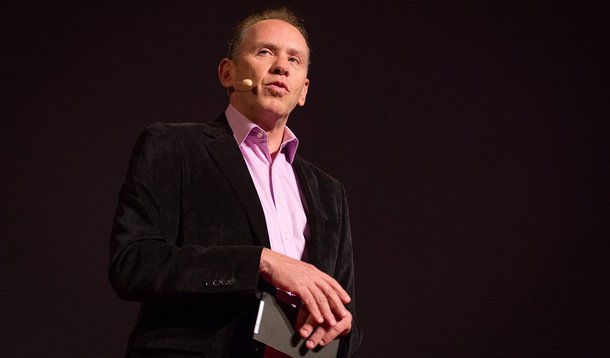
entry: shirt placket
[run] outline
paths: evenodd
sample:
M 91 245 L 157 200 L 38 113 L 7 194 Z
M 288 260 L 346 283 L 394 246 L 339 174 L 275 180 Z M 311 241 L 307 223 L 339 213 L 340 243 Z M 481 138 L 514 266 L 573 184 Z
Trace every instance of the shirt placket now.
M 291 252 L 290 238 L 291 240 L 290 232 L 291 220 L 285 216 L 287 209 L 285 199 L 285 195 L 281 181 L 281 175 L 277 174 L 277 165 L 272 165 L 272 169 L 271 173 L 272 175 L 275 211 L 275 217 L 282 245 L 283 253 L 288 256 L 292 256 L 290 250 Z M 278 157 L 283 155 L 281 152 Z

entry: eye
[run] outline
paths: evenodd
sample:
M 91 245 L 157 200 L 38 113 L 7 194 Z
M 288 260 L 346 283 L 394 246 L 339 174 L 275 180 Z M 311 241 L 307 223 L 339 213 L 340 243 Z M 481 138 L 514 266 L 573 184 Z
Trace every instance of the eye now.
M 301 64 L 301 62 L 300 58 L 293 56 L 291 57 L 289 57 L 288 61 L 292 62 L 296 64 Z
M 263 48 L 262 50 L 261 48 L 258 52 L 259 55 L 271 55 L 272 53 L 269 49 Z

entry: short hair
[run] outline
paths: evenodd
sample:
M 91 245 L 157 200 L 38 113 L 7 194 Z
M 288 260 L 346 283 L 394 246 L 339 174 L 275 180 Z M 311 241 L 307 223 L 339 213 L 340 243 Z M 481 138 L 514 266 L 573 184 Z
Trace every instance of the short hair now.
M 232 38 L 229 40 L 227 57 L 232 60 L 236 59 L 241 49 L 244 40 L 250 28 L 257 23 L 266 20 L 281 20 L 295 27 L 301 34 L 305 40 L 310 55 L 311 57 L 311 50 L 309 44 L 309 39 L 308 34 L 303 24 L 303 20 L 292 11 L 286 7 L 279 7 L 281 8 L 263 10 L 263 11 L 249 15 L 234 27 Z

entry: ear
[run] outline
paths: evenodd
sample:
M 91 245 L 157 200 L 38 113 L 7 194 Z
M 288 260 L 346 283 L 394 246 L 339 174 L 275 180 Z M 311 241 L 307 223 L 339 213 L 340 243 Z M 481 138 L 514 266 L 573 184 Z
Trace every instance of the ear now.
M 220 62 L 218 68 L 218 74 L 221 85 L 226 88 L 230 88 L 233 87 L 234 65 L 233 61 L 227 58 L 223 58 Z
M 305 102 L 306 102 L 306 98 L 308 91 L 309 83 L 310 83 L 309 79 L 306 79 L 298 101 L 299 106 L 304 106 Z

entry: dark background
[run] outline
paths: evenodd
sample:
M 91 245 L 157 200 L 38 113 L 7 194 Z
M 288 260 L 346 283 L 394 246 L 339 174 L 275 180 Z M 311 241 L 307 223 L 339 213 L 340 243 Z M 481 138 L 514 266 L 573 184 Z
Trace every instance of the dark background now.
M 365 334 L 361 357 L 610 357 L 610 252 L 608 242 L 609 133 L 607 129 L 609 68 L 607 13 L 602 7 L 580 2 L 570 6 L 549 2 L 489 2 L 465 5 L 450 1 L 344 3 L 293 1 L 285 2 L 304 17 L 313 45 L 308 104 L 292 114 L 289 124 L 301 139 L 300 154 L 342 181 L 348 187 L 356 261 L 358 317 Z M 232 1 L 111 4 L 105 2 L 2 5 L 1 87 L 2 225 L 0 355 L 7 357 L 121 357 L 137 313 L 137 304 L 118 300 L 107 281 L 108 239 L 119 189 L 135 139 L 144 127 L 155 122 L 207 121 L 216 117 L 228 103 L 215 73 L 232 26 L 245 15 L 272 2 Z

